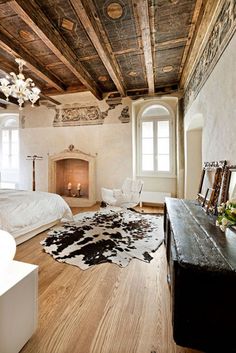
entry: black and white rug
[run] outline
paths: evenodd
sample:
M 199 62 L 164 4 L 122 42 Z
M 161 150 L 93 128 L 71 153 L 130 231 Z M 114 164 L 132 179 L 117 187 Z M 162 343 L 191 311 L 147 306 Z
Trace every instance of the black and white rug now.
M 96 212 L 88 212 L 79 214 L 74 217 L 74 222 L 66 223 L 62 226 L 55 228 L 48 233 L 48 237 L 41 242 L 46 252 L 53 256 L 55 260 L 78 266 L 83 270 L 87 269 L 93 265 L 107 262 L 114 263 L 122 267 L 126 267 L 133 257 L 149 263 L 152 259 L 151 253 L 155 252 L 161 244 L 163 240 L 163 219 L 162 215 L 148 215 L 135 213 L 131 211 L 116 211 L 107 209 Z

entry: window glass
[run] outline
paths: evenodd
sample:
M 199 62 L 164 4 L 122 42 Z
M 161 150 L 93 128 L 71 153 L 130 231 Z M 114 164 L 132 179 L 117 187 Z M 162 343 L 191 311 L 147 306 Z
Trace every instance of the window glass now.
M 154 170 L 154 166 L 153 155 L 147 155 L 143 154 L 142 157 L 142 170 L 145 171 L 152 171 Z
M 153 124 L 152 120 L 151 122 L 147 121 L 149 122 L 142 122 L 142 137 L 145 138 L 152 138 L 153 136 Z
M 6 120 L 0 132 L 1 142 L 0 146 L 1 158 L 1 187 L 5 183 L 4 185 L 11 182 L 14 187 L 17 183 L 18 179 L 19 157 L 19 131 L 17 127 L 17 120 L 12 118 L 8 118 L 10 119 Z
M 158 105 L 153 105 L 147 108 L 146 108 L 142 115 L 140 127 L 141 127 L 140 140 L 140 149 L 139 156 L 140 160 L 141 172 L 147 172 L 153 175 L 160 172 L 164 172 L 169 173 L 173 171 L 172 152 L 173 154 L 172 147 L 173 143 L 171 139 L 172 134 L 171 131 L 172 124 L 171 126 L 170 121 L 171 117 L 169 111 L 165 107 Z
M 7 120 L 3 126 L 5 127 L 9 127 L 7 128 L 12 127 L 17 127 L 17 121 L 14 119 L 11 118 L 7 119 Z
M 169 137 L 169 121 L 158 121 L 158 137 Z
M 169 154 L 169 138 L 159 138 L 158 141 L 158 154 Z
M 170 169 L 170 164 L 169 155 L 158 155 L 158 170 L 160 171 L 164 171 L 168 172 Z
M 9 164 L 10 146 L 10 134 L 9 130 L 3 130 L 2 133 L 2 167 L 5 168 L 9 168 Z
M 9 168 L 9 160 L 8 155 L 9 153 L 5 151 L 3 151 L 2 162 L 2 168 Z
M 160 105 L 155 104 L 146 108 L 142 116 L 145 117 L 162 116 L 168 116 L 169 114 L 169 113 L 168 109 Z
M 14 130 L 11 131 L 12 135 L 12 142 L 14 142 L 18 144 L 19 136 L 19 131 L 14 129 Z
M 153 139 L 143 139 L 142 142 L 142 154 L 153 154 Z
M 9 144 L 9 130 L 3 130 L 2 133 L 2 142 L 8 144 Z

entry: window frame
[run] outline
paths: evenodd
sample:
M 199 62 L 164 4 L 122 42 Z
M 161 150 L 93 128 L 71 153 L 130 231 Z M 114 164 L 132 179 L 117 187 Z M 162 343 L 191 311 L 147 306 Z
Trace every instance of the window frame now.
M 143 108 L 138 117 L 137 128 L 137 146 L 136 144 L 137 158 L 136 162 L 137 168 L 137 175 L 141 177 L 161 177 L 172 178 L 176 177 L 176 169 L 175 146 L 175 139 L 174 120 L 172 111 L 165 105 L 158 102 L 154 102 L 143 107 Z M 147 121 L 154 122 L 153 128 L 153 132 L 156 132 L 156 136 L 153 136 L 154 140 L 154 171 L 146 171 L 142 170 L 142 122 L 149 122 Z M 170 171 L 159 171 L 156 169 L 158 164 L 157 160 L 158 156 L 158 140 L 157 131 L 158 121 L 169 121 L 169 145 L 170 167 Z M 168 110 L 169 114 L 167 115 L 163 115 L 151 116 L 143 117 L 144 112 L 152 105 L 158 105 Z M 156 126 L 156 131 L 154 130 Z

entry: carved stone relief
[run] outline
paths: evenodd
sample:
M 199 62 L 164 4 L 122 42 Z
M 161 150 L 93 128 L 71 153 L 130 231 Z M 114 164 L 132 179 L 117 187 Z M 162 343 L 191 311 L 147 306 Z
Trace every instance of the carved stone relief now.
M 222 9 L 216 21 L 215 25 L 199 61 L 194 71 L 186 89 L 184 99 L 184 107 L 185 113 L 190 105 L 197 96 L 200 90 L 203 86 L 213 69 L 227 45 L 236 28 L 236 0 L 226 0 L 222 7 Z
M 120 100 L 115 102 L 110 102 L 108 109 L 102 112 L 98 106 L 73 106 L 58 108 L 55 109 L 55 115 L 53 123 L 53 127 L 75 126 L 88 125 L 99 125 L 103 124 L 108 115 L 108 111 L 112 110 L 112 114 L 114 114 L 117 106 L 121 104 Z M 118 122 L 120 119 L 121 123 L 125 123 L 130 122 L 129 106 L 125 106 L 122 110 L 120 114 L 117 112 L 116 111 Z
M 104 120 L 107 116 L 110 109 L 110 108 L 103 112 L 96 106 L 87 106 L 85 107 L 73 107 L 58 109 L 56 109 L 56 114 L 54 119 L 53 124 L 54 127 L 63 126 L 68 126 L 89 125 L 100 125 L 104 123 Z
M 122 109 L 121 114 L 119 117 L 119 119 L 122 123 L 126 123 L 130 122 L 130 119 L 129 108 L 127 105 L 126 107 Z

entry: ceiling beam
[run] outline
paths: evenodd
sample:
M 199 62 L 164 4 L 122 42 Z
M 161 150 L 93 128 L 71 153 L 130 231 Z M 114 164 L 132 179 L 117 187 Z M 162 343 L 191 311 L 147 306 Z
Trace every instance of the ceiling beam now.
M 96 12 L 96 8 L 91 0 L 87 0 L 83 1 L 79 0 L 70 0 L 70 2 L 75 11 L 76 14 L 83 26 L 86 32 L 97 52 L 101 60 L 102 61 L 121 96 L 125 96 L 125 89 L 123 79 L 120 70 L 119 66 L 112 52 L 112 49 L 102 24 Z
M 115 57 L 121 55 L 130 55 L 128 54 L 135 55 L 142 55 L 143 53 L 144 52 L 140 49 L 134 48 L 129 48 L 127 49 L 120 50 L 116 51 L 113 51 L 113 54 Z M 90 55 L 92 56 L 87 56 L 80 58 L 81 63 L 82 62 L 85 61 L 93 60 L 98 58 L 98 55 Z M 51 67 L 51 65 L 47 65 L 47 67 Z
M 179 78 L 180 78 L 185 62 L 189 51 L 193 36 L 194 36 L 195 29 L 200 20 L 200 14 L 203 6 L 206 1 L 207 0 L 196 0 L 195 8 L 194 11 L 190 27 L 187 40 L 181 62 L 179 70 Z
M 166 47 L 166 46 L 168 47 L 173 45 L 180 44 L 185 45 L 186 41 L 187 43 L 188 37 L 181 37 L 183 38 L 179 38 L 165 41 L 156 43 L 155 46 L 156 49 L 163 48 L 161 47 Z
M 9 3 L 11 7 L 21 18 L 39 37 L 45 44 L 77 78 L 94 94 L 97 99 L 102 99 L 102 93 L 97 83 L 93 80 L 89 74 L 78 60 L 76 55 L 65 41 L 58 31 L 53 25 L 38 5 L 35 0 L 14 0 Z
M 169 92 L 175 90 L 173 91 L 179 90 L 177 81 L 163 86 L 157 86 L 155 89 L 155 95 L 159 92 Z M 140 88 L 136 89 L 130 89 L 126 92 L 130 93 L 134 93 L 135 94 L 137 92 L 144 92 L 148 93 L 148 88 Z
M 16 72 L 17 68 L 17 63 L 11 63 L 13 62 L 9 63 L 11 62 L 2 61 L 2 57 L 0 60 L 0 70 L 4 72 L 5 75 L 7 75 L 11 72 Z
M 27 65 L 27 67 L 39 77 L 54 87 L 59 91 L 62 92 L 66 90 L 66 86 L 56 77 L 48 70 L 44 67 L 27 52 L 12 38 L 9 38 L 1 32 L 0 33 L 0 47 L 14 57 L 20 57 L 26 61 Z
M 86 87 L 82 85 L 78 86 L 79 85 L 70 85 L 72 86 L 68 86 L 66 92 L 65 90 L 64 94 L 68 94 L 82 92 L 86 92 L 88 91 Z M 51 88 L 46 88 L 43 90 L 43 94 L 47 96 L 57 96 L 58 94 L 58 93 L 55 89 Z
M 56 105 L 60 105 L 62 104 L 58 101 L 48 96 L 41 93 L 40 94 L 41 100 L 49 101 L 50 102 Z M 39 102 L 40 104 L 40 101 Z
M 7 105 L 2 103 L 0 103 L 0 108 L 7 109 Z
M 157 89 L 154 95 L 156 97 L 164 97 L 169 96 L 181 98 L 183 97 L 183 90 L 180 90 L 176 87 L 172 87 L 171 84 L 169 88 L 168 86 L 162 88 L 160 87 Z M 153 95 L 150 95 L 147 91 L 140 89 L 137 90 L 129 90 L 127 91 L 127 95 L 133 100 L 140 98 L 146 98 L 153 97 Z
M 18 105 L 18 103 L 17 99 L 11 96 L 8 97 L 8 101 L 5 99 L 7 99 L 5 95 L 1 92 L 0 93 L 0 99 L 6 102 L 6 104 L 12 103 L 13 104 Z
M 193 36 L 191 45 L 189 49 L 187 57 L 181 74 L 180 81 L 180 88 L 186 88 L 199 60 L 200 60 L 202 53 L 208 40 L 214 25 L 215 20 L 222 3 L 224 3 L 224 0 L 204 0 L 202 6 L 198 22 L 195 27 L 195 31 Z
M 135 14 L 135 18 L 139 21 L 138 22 L 135 27 L 139 26 L 141 30 L 142 43 L 146 72 L 148 86 L 149 94 L 154 94 L 155 92 L 154 81 L 154 69 L 152 53 L 151 37 L 151 33 L 149 19 L 148 0 L 133 0 L 133 6 Z

